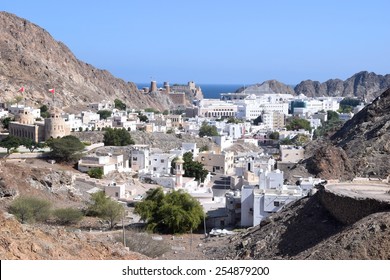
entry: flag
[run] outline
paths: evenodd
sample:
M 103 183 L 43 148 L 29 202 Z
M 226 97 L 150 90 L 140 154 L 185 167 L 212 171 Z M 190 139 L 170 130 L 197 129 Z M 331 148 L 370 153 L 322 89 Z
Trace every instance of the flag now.
M 50 91 L 49 92 L 53 93 L 54 94 L 55 93 L 55 89 L 53 88 L 48 90 Z
M 17 91 L 22 93 L 26 90 L 24 89 L 26 88 L 22 87 Z

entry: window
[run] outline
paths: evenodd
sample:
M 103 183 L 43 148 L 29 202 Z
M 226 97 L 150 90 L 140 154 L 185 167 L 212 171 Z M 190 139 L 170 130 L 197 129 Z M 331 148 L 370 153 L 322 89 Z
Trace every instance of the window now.
M 161 163 L 164 163 L 166 161 L 163 159 L 161 159 Z
M 133 161 L 137 161 L 137 157 L 133 157 L 132 159 Z
M 279 207 L 280 206 L 280 202 L 278 201 L 274 201 L 274 205 L 275 207 Z

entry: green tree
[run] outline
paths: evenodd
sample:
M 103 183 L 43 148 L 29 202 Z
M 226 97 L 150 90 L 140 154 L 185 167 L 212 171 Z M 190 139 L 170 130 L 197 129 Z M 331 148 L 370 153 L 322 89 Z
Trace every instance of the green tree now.
M 45 145 L 44 143 L 40 143 L 33 140 L 29 138 L 23 138 L 20 140 L 20 144 L 24 146 L 28 149 L 29 149 L 31 153 L 36 149 L 45 147 Z
M 183 177 L 193 177 L 198 181 L 204 182 L 204 181 L 208 174 L 208 171 L 205 169 L 203 164 L 199 162 L 195 161 L 193 161 L 193 155 L 191 152 L 187 152 L 183 154 L 183 162 L 184 160 L 183 168 L 185 172 Z M 172 171 L 174 171 L 176 166 L 175 162 L 177 158 L 176 158 L 172 161 L 171 168 L 172 166 Z
M 17 137 L 10 135 L 0 141 L 0 147 L 6 148 L 7 150 L 7 154 L 9 154 L 11 150 L 11 149 L 15 149 L 19 147 L 21 144 L 21 140 Z
M 126 110 L 126 105 L 119 99 L 115 99 L 114 101 L 114 105 L 116 109 L 124 111 Z
M 2 120 L 2 124 L 4 128 L 8 130 L 9 126 L 9 124 L 10 122 L 15 120 L 16 119 L 9 117 L 4 118 Z
M 112 113 L 112 111 L 106 110 L 100 110 L 96 113 L 100 115 L 100 119 L 106 119 L 110 117 L 111 117 Z
M 310 122 L 304 119 L 298 118 L 293 118 L 288 120 L 288 125 L 287 123 L 286 128 L 287 130 L 291 130 L 293 131 L 303 129 L 309 131 L 311 130 L 310 123 Z
M 147 116 L 144 115 L 140 113 L 139 112 L 138 117 L 141 122 L 148 122 L 148 120 Z
M 124 207 L 119 203 L 106 196 L 104 192 L 100 191 L 91 195 L 91 201 L 87 209 L 87 214 L 93 216 L 97 216 L 109 222 L 111 230 L 116 224 L 123 216 L 124 212 Z
M 40 113 L 42 118 L 49 118 L 50 116 L 50 114 L 48 110 L 48 106 L 46 105 L 42 105 L 40 108 Z
M 47 145 L 51 148 L 50 156 L 60 161 L 68 162 L 72 162 L 77 161 L 81 158 L 82 154 L 81 153 L 85 146 L 77 137 L 70 135 L 64 137 L 56 139 L 51 139 L 47 141 Z
M 213 125 L 208 125 L 206 121 L 204 121 L 201 126 L 199 130 L 199 135 L 200 137 L 209 136 L 217 136 L 219 135 L 217 129 L 217 127 Z
M 327 118 L 329 122 L 331 122 L 339 120 L 339 115 L 338 113 L 334 111 L 328 110 L 327 113 Z
M 173 191 L 167 194 L 164 193 L 161 187 L 156 189 L 150 190 L 146 193 L 146 197 L 143 201 L 136 204 L 135 209 L 135 213 L 139 214 L 142 220 L 146 221 L 148 230 L 155 232 L 168 233 L 183 233 L 197 229 L 203 220 L 204 216 L 204 212 L 202 207 L 198 201 L 187 193 L 180 190 L 178 191 Z
M 80 210 L 72 208 L 58 208 L 60 209 L 56 209 L 53 211 L 53 215 L 58 223 L 64 225 L 74 224 L 82 220 L 84 216 L 82 212 Z
M 104 174 L 103 173 L 103 169 L 101 168 L 93 168 L 89 170 L 88 171 L 87 173 L 91 178 L 102 179 Z
M 45 200 L 35 197 L 18 197 L 11 203 L 8 209 L 9 213 L 10 213 L 16 216 L 18 220 L 22 223 L 31 222 L 37 221 L 37 222 L 41 221 L 45 221 L 50 215 L 50 211 L 51 205 L 49 201 Z
M 237 119 L 233 117 L 229 117 L 227 121 L 227 123 L 231 123 L 235 124 L 242 123 L 242 120 Z
M 105 146 L 124 146 L 131 145 L 135 144 L 134 140 L 132 139 L 130 134 L 125 128 L 119 129 L 106 128 L 103 141 Z
M 279 140 L 280 135 L 279 132 L 275 131 L 271 133 L 270 132 L 269 138 L 275 140 Z

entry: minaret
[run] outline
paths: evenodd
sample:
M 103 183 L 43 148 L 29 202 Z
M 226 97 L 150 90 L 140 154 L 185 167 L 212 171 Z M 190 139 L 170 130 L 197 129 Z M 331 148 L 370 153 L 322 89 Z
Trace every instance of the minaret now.
M 181 189 L 183 184 L 183 179 L 184 171 L 183 167 L 184 161 L 181 155 L 176 159 L 175 163 L 176 167 L 175 170 L 176 178 L 175 189 Z

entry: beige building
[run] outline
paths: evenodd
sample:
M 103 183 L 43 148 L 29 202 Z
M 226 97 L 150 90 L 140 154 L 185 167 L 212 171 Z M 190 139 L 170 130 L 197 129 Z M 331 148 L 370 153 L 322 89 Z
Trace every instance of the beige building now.
M 183 123 L 183 119 L 181 115 L 168 115 L 166 118 L 170 120 L 171 120 L 171 126 L 174 127 L 182 127 L 184 122 Z
M 226 175 L 232 174 L 234 170 L 234 165 L 233 167 L 234 159 L 234 153 L 232 152 L 224 152 L 220 153 L 210 152 L 203 152 L 198 154 L 196 160 L 201 163 L 204 164 L 204 168 L 213 173 L 218 173 Z
M 34 116 L 30 110 L 26 108 L 22 108 L 16 116 L 14 122 L 10 122 L 9 127 L 9 134 L 18 137 L 31 139 L 37 142 L 45 141 L 51 138 L 56 138 L 63 137 L 70 134 L 70 126 L 60 114 L 60 110 L 56 108 L 51 112 L 50 117 L 43 121 L 36 121 Z

